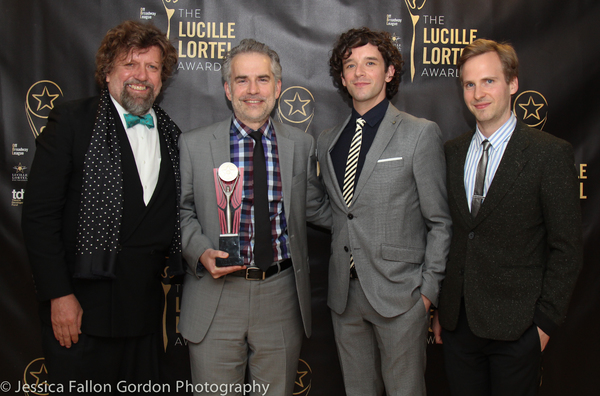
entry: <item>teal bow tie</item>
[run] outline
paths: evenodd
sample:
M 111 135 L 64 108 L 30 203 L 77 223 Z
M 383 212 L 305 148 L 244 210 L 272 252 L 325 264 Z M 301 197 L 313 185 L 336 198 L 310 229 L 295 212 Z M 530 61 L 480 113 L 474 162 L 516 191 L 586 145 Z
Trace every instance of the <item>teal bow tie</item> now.
M 149 128 L 154 128 L 154 122 L 153 118 L 150 113 L 143 116 L 138 116 L 130 114 L 124 114 L 127 126 L 127 128 L 130 128 L 138 124 L 146 125 Z

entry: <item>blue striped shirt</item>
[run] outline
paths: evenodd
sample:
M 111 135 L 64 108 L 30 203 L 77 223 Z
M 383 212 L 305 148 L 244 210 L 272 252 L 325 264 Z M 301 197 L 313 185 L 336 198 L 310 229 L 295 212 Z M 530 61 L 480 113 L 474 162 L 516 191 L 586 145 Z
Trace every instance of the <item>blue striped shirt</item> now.
M 231 162 L 240 168 L 244 167 L 240 227 L 239 231 L 240 239 L 240 252 L 246 266 L 254 263 L 253 252 L 255 238 L 253 217 L 254 209 L 253 202 L 254 198 L 253 185 L 253 153 L 255 142 L 249 133 L 253 131 L 234 116 L 232 120 L 230 132 L 230 144 Z M 273 261 L 275 262 L 290 258 L 286 219 L 284 214 L 282 186 L 276 136 L 275 130 L 270 118 L 259 130 L 263 135 L 262 140 L 265 156 L 267 172 L 269 211 L 271 222 L 271 230 L 274 254 Z
M 512 112 L 509 120 L 488 138 L 481 133 L 478 126 L 473 136 L 466 158 L 464 170 L 464 177 L 465 191 L 468 202 L 469 209 L 471 209 L 471 205 L 474 189 L 476 176 L 477 166 L 483 151 L 482 142 L 487 139 L 490 143 L 488 154 L 488 161 L 483 192 L 483 196 L 486 196 L 502 158 L 508 143 L 516 126 L 517 119 Z

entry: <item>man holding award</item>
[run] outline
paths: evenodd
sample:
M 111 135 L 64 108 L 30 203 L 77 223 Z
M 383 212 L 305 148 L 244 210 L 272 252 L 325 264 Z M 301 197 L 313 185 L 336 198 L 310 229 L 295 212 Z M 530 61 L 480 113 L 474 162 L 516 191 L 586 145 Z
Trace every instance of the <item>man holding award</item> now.
M 233 118 L 183 134 L 180 140 L 182 185 L 181 214 L 183 254 L 189 266 L 184 285 L 179 329 L 188 342 L 194 384 L 226 384 L 233 389 L 247 379 L 250 384 L 257 385 L 275 395 L 292 395 L 303 334 L 311 335 L 309 267 L 307 252 L 306 220 L 329 227 L 328 205 L 316 175 L 315 143 L 312 137 L 295 128 L 274 121 L 270 116 L 281 90 L 281 68 L 278 55 L 266 45 L 246 38 L 228 53 L 222 68 L 225 92 L 234 110 Z

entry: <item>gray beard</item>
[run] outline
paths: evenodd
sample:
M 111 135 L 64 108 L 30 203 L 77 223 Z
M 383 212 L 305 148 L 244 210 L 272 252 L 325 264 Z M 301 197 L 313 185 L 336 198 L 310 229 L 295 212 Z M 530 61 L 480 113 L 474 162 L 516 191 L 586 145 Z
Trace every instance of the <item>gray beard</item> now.
M 153 90 L 149 90 L 147 97 L 134 97 L 129 93 L 127 89 L 123 89 L 121 93 L 121 102 L 124 109 L 130 113 L 134 115 L 141 116 L 146 114 L 150 109 L 154 103 Z

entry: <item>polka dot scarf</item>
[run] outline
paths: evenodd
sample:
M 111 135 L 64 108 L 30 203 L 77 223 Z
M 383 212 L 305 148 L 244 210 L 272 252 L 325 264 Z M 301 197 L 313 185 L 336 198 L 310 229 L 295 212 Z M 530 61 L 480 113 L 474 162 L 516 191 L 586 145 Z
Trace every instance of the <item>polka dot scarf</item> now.
M 101 96 L 91 140 L 84 162 L 83 190 L 79 214 L 76 270 L 75 277 L 92 279 L 97 278 L 115 278 L 116 257 L 119 247 L 119 234 L 121 226 L 123 203 L 123 177 L 121 163 L 121 153 L 117 136 L 116 121 L 111 110 L 111 100 L 108 90 L 104 89 Z M 165 112 L 154 103 L 153 108 L 157 116 L 158 128 L 167 144 L 169 155 L 174 169 L 177 191 L 177 207 L 176 228 L 171 245 L 168 263 L 170 274 L 178 274 L 182 272 L 181 255 L 181 240 L 179 216 L 180 186 L 179 159 L 177 143 L 180 130 Z

